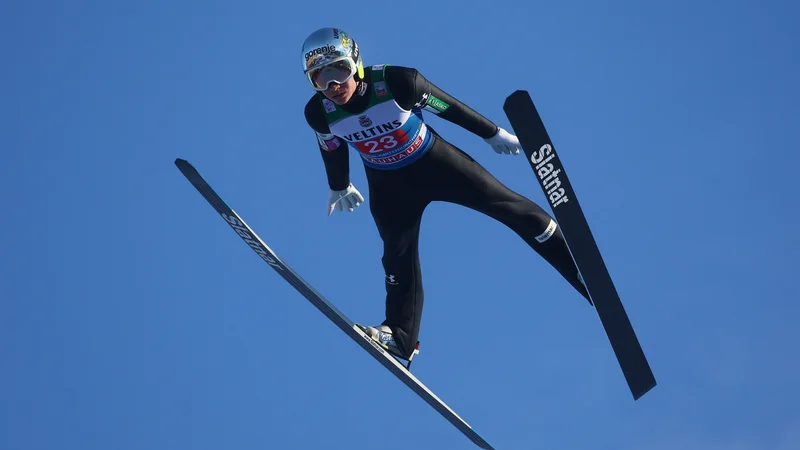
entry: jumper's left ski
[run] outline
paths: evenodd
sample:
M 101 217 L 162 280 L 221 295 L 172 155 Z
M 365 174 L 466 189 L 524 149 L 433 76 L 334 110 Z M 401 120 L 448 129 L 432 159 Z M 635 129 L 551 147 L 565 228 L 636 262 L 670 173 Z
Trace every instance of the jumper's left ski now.
M 424 385 L 404 366 L 369 337 L 351 320 L 301 278 L 268 247 L 244 221 L 239 215 L 230 208 L 210 186 L 190 163 L 179 158 L 174 161 L 182 173 L 222 217 L 225 221 L 261 258 L 331 321 L 399 379 L 417 394 L 481 449 L 494 450 L 492 446 L 476 433 L 466 422 Z
M 634 399 L 638 399 L 656 386 L 656 380 L 605 264 L 571 182 L 540 115 L 529 93 L 524 90 L 518 90 L 507 97 L 503 107 L 516 134 L 532 169 L 562 231 L 564 238 L 583 279 Z

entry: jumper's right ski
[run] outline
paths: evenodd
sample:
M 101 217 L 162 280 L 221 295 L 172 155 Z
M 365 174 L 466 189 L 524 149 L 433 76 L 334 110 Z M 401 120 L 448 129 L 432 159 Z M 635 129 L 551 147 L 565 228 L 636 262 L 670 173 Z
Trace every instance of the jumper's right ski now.
M 425 386 L 405 367 L 372 339 L 359 327 L 301 278 L 268 247 L 244 221 L 241 217 L 228 206 L 210 186 L 190 163 L 182 159 L 176 159 L 175 163 L 182 173 L 222 217 L 229 226 L 270 266 L 331 321 L 399 379 L 409 387 L 475 444 L 484 450 L 495 450 L 460 417 Z
M 635 401 L 657 385 L 654 376 L 603 260 L 563 165 L 560 160 L 543 122 L 528 92 L 523 90 L 518 90 L 507 97 L 503 107 L 554 214 L 580 273 L 583 279 Z

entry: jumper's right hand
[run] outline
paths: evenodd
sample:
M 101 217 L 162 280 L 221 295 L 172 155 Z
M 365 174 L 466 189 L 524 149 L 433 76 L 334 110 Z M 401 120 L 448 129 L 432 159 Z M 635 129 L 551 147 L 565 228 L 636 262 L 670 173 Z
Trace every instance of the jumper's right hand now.
M 361 194 L 351 183 L 345 190 L 329 190 L 328 201 L 328 208 L 327 215 L 330 216 L 333 212 L 335 208 L 341 211 L 353 212 L 355 208 L 359 206 L 365 200 Z

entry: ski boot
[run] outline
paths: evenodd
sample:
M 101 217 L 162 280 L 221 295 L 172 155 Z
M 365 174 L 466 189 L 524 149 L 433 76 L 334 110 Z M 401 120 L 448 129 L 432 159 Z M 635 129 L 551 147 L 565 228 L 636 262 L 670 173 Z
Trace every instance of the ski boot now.
M 407 361 L 406 369 L 410 369 L 411 363 L 415 355 L 419 354 L 419 342 L 417 342 L 415 348 L 410 357 L 405 357 L 400 350 L 396 343 L 390 327 L 385 325 L 381 325 L 375 327 L 356 324 L 361 328 L 364 333 L 373 340 L 385 350 L 397 358 L 402 360 Z

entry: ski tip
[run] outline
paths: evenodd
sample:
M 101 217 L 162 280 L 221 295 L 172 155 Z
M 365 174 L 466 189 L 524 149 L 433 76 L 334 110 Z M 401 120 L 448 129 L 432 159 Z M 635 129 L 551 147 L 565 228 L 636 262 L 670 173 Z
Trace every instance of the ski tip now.
M 507 100 L 509 100 L 516 97 L 523 96 L 530 96 L 529 92 L 527 90 L 521 89 L 517 89 L 519 90 L 516 90 L 507 97 Z
M 525 101 L 532 102 L 531 96 L 527 90 L 520 89 L 515 91 L 511 94 L 507 96 L 503 104 L 503 109 L 508 113 L 510 109 L 514 107 L 521 101 Z
M 177 167 L 181 173 L 191 181 L 196 180 L 201 177 L 198 171 L 192 164 L 185 160 L 181 158 L 176 158 L 174 162 Z
M 193 165 L 186 160 L 181 158 L 176 158 L 174 162 L 175 165 L 185 174 L 197 172 L 197 171 Z

